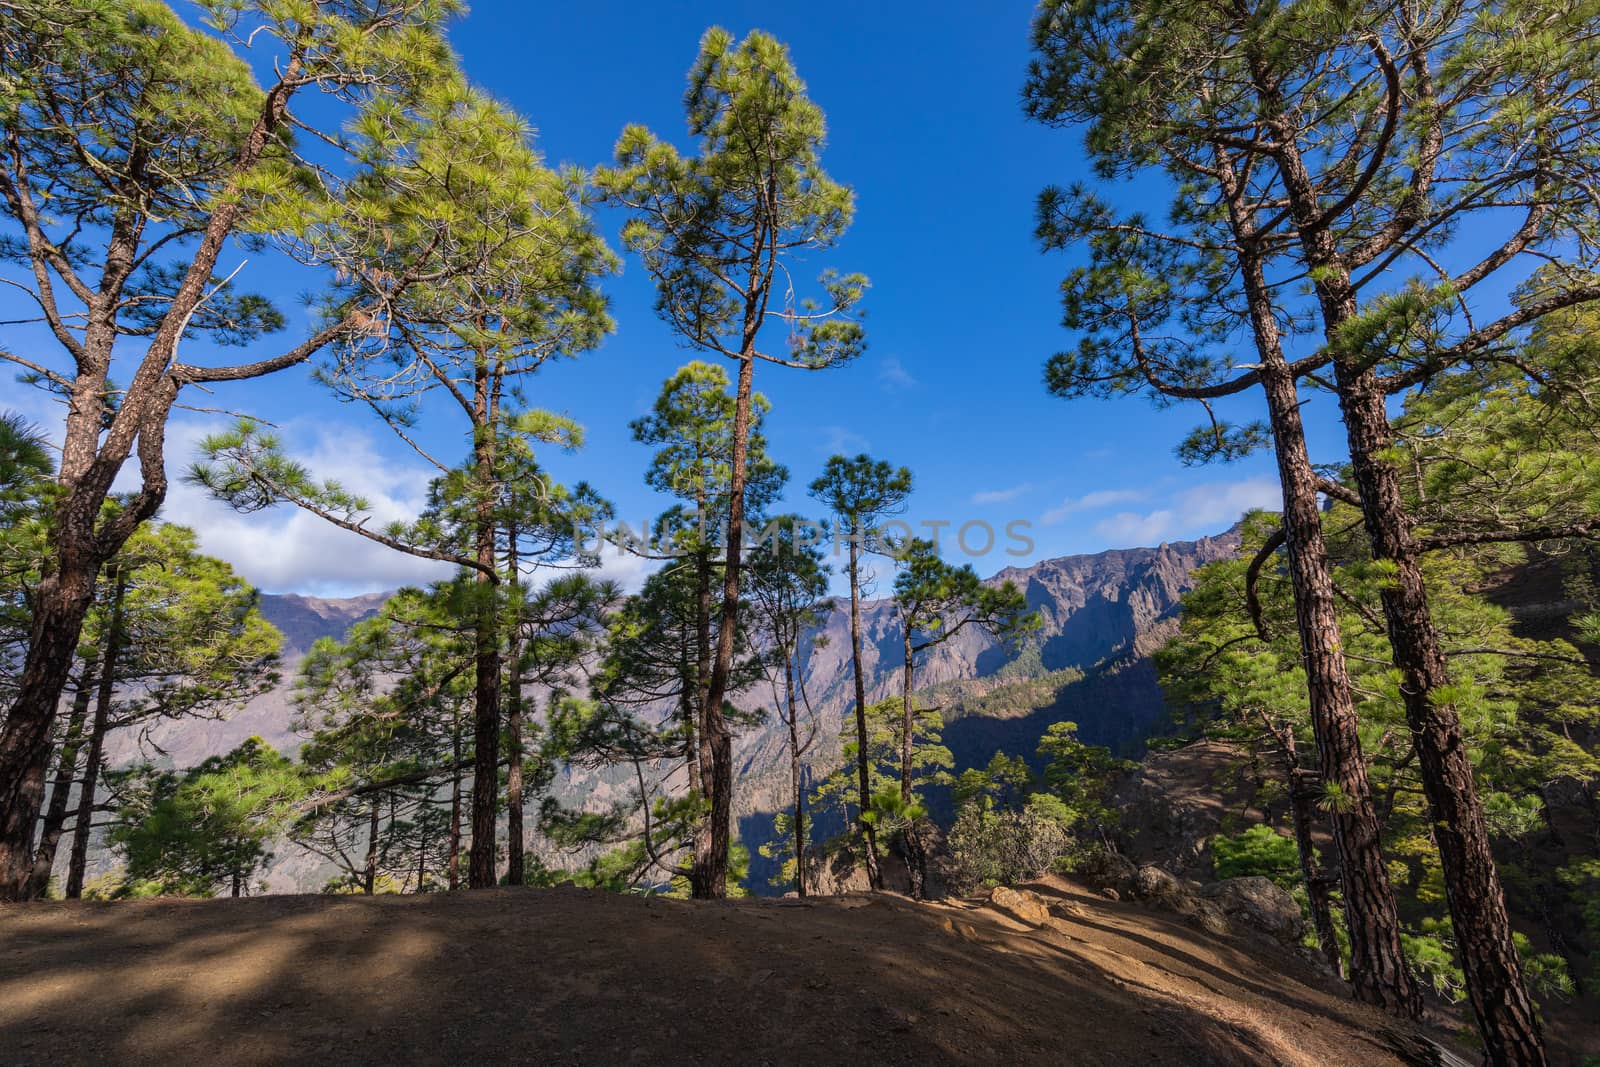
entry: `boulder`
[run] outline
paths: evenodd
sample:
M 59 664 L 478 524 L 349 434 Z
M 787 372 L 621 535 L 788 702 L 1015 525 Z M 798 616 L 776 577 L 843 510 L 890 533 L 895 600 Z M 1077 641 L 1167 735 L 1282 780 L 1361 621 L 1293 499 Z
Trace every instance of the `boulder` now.
M 815 849 L 808 851 L 808 889 L 816 896 L 829 896 L 868 893 L 872 891 L 863 856 L 858 855 L 854 843 L 833 851 Z M 884 890 L 909 896 L 911 889 L 911 878 L 903 858 L 893 850 L 880 849 L 879 868 Z
M 1098 888 L 1115 891 L 1119 898 L 1136 895 L 1139 868 L 1130 860 L 1118 853 L 1107 850 L 1097 852 L 1088 857 L 1076 872 Z
M 1217 936 L 1223 936 L 1233 932 L 1226 916 L 1220 907 L 1211 900 L 1192 898 L 1195 902 L 1195 906 L 1186 916 L 1191 924 L 1207 933 Z
M 1300 906 L 1291 894 L 1264 876 L 1247 876 L 1226 879 L 1208 886 L 1202 892 L 1203 898 L 1217 907 L 1234 926 L 1258 930 L 1286 944 L 1297 944 L 1305 933 L 1305 923 Z
M 1119 813 L 1119 834 L 1122 849 L 1138 863 L 1158 863 L 1166 870 L 1188 878 L 1209 878 L 1212 873 L 1210 840 L 1222 831 L 1229 815 L 1250 804 L 1260 786 L 1251 773 L 1249 755 L 1239 747 L 1217 741 L 1200 741 L 1176 750 L 1152 751 L 1114 786 L 1112 805 Z
M 1134 876 L 1134 890 L 1137 897 L 1157 903 L 1175 903 L 1187 895 L 1179 879 L 1159 866 L 1146 865 L 1138 868 Z
M 1051 918 L 1050 908 L 1043 898 L 1031 891 L 1014 889 L 1004 886 L 1000 886 L 992 890 L 988 901 L 989 905 L 1023 922 L 1037 926 L 1045 925 Z

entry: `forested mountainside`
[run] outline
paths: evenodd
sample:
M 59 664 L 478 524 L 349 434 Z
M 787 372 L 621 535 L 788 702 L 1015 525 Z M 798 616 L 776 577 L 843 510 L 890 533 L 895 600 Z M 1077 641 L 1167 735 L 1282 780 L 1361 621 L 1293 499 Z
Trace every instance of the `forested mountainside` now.
M 1010 581 L 1023 591 L 1042 624 L 1019 655 L 1006 649 L 985 632 L 970 628 L 932 651 L 918 669 L 929 703 L 942 709 L 947 722 L 944 738 L 957 769 L 984 764 L 996 751 L 1030 757 L 1049 723 L 1075 721 L 1085 741 L 1137 756 L 1144 738 L 1164 723 L 1164 703 L 1148 655 L 1167 635 L 1193 569 L 1236 552 L 1239 534 L 1231 531 L 1194 541 L 1057 558 L 999 572 L 990 582 Z M 375 614 L 390 594 L 378 593 L 344 599 L 262 594 L 260 612 L 285 635 L 279 684 L 224 719 L 161 724 L 148 733 L 143 754 L 182 768 L 232 749 L 250 736 L 259 736 L 282 752 L 294 752 L 302 741 L 294 729 L 293 687 L 298 666 L 312 643 L 323 637 L 342 638 L 353 625 Z M 852 706 L 847 612 L 838 606 L 820 627 L 825 638 L 804 662 L 804 675 L 816 714 L 817 741 L 806 760 L 813 776 L 823 777 L 841 761 L 839 737 Z M 771 819 L 788 784 L 782 730 L 770 721 L 739 739 L 740 788 L 736 800 L 743 840 L 753 849 L 772 836 Z M 870 600 L 863 605 L 864 660 L 873 702 L 893 695 L 904 659 L 892 600 Z M 293 862 L 296 849 L 283 845 L 268 882 L 276 889 L 320 889 L 317 865 Z M 601 801 L 617 795 L 603 775 L 565 774 L 565 788 Z M 139 757 L 138 738 L 130 733 L 111 759 L 122 763 Z M 760 891 L 772 871 L 756 856 L 750 881 Z M 747 707 L 763 707 L 772 695 L 759 689 L 742 694 Z
M 997 751 L 1032 759 L 1044 730 L 1054 722 L 1076 721 L 1083 741 L 1137 756 L 1146 737 L 1165 723 L 1165 703 L 1148 655 L 1164 641 L 1195 568 L 1236 553 L 1239 541 L 1236 530 L 1194 541 L 1065 557 L 1001 571 L 990 582 L 1010 582 L 1023 591 L 1041 626 L 1019 654 L 1008 651 L 986 632 L 972 628 L 932 650 L 917 669 L 926 704 L 939 709 L 946 722 L 943 737 L 957 771 L 986 763 Z M 839 762 L 839 739 L 852 705 L 848 618 L 837 609 L 822 627 L 826 641 L 807 658 L 804 674 L 816 710 L 819 740 L 808 761 L 814 775 L 824 775 Z M 788 780 L 777 730 L 754 731 L 742 740 L 741 837 L 757 845 L 771 837 L 771 815 Z M 872 600 L 863 605 L 864 664 L 870 679 L 868 702 L 893 696 L 904 658 L 892 600 Z M 760 886 L 770 872 L 757 856 L 750 881 Z M 946 815 L 943 793 L 930 797 L 936 815 Z
M 108 753 L 113 764 L 144 758 L 160 758 L 180 767 L 192 766 L 207 758 L 228 752 L 251 736 L 258 736 L 281 751 L 293 752 L 301 740 L 294 730 L 293 687 L 297 668 L 310 647 L 322 637 L 343 638 L 352 626 L 374 615 L 391 594 L 376 593 L 346 598 L 309 597 L 296 594 L 261 594 L 258 610 L 283 636 L 279 683 L 223 718 L 210 721 L 160 722 L 142 735 L 131 731 L 112 735 Z
M 1160 643 L 1197 566 L 1233 555 L 1240 544 L 1236 530 L 1199 540 L 1065 557 L 1000 571 L 990 583 L 1013 582 L 1041 622 L 1020 656 L 1011 654 L 987 631 L 973 627 L 929 651 L 918 667 L 919 686 L 939 689 L 929 702 L 945 705 L 947 724 L 969 715 L 1006 721 L 1048 710 L 1045 721 L 1075 719 L 1086 742 L 1137 752 L 1139 741 L 1160 716 L 1160 699 L 1153 672 L 1136 667 Z M 824 733 L 836 734 L 839 716 L 850 706 L 848 618 L 836 610 L 822 628 L 827 641 L 806 659 L 805 674 L 812 699 L 824 719 Z M 869 702 L 893 695 L 904 659 L 893 601 L 877 600 L 863 604 L 864 666 L 870 671 Z M 1092 702 L 1073 698 L 1079 684 L 1057 677 L 1063 672 L 1101 678 L 1113 672 L 1121 681 Z M 1018 727 L 1021 743 L 1035 743 L 1043 726 L 1031 722 Z M 1046 700 L 1036 682 L 1058 681 Z

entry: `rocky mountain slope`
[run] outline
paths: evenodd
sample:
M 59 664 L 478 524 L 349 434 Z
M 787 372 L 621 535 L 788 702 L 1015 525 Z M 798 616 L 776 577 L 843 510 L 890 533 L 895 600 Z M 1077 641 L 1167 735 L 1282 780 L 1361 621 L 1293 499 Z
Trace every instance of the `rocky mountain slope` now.
M 262 614 L 284 635 L 279 684 L 219 721 L 183 721 L 160 723 L 142 737 L 131 733 L 111 734 L 107 753 L 113 765 L 144 759 L 169 759 L 176 767 L 192 766 L 211 756 L 226 753 L 251 736 L 259 736 L 282 751 L 295 751 L 301 740 L 293 728 L 293 683 L 300 661 L 315 642 L 324 637 L 342 638 L 353 625 L 376 614 L 391 593 L 378 593 L 346 598 L 319 598 L 288 594 L 262 594 L 259 605 Z
M 1062 720 L 1077 722 L 1083 739 L 1133 757 L 1142 750 L 1143 740 L 1165 723 L 1165 704 L 1148 655 L 1172 634 L 1182 594 L 1190 588 L 1194 569 L 1237 552 L 1237 532 L 1192 541 L 1060 558 L 999 572 L 991 582 L 1013 581 L 1040 617 L 1041 627 L 1022 654 L 1011 656 L 989 635 L 970 629 L 930 651 L 917 668 L 919 701 L 941 709 L 946 721 L 944 739 L 958 769 L 986 763 L 997 750 L 1031 757 L 1047 726 Z M 818 741 L 808 759 L 814 774 L 825 774 L 838 764 L 841 732 L 853 708 L 848 616 L 840 609 L 823 626 L 827 642 L 805 662 L 804 675 L 819 721 Z M 783 737 L 776 728 L 744 734 L 738 748 L 743 787 L 737 801 L 742 839 L 753 846 L 770 839 L 771 812 L 780 809 L 789 788 Z M 897 694 L 904 658 L 892 601 L 874 600 L 863 605 L 863 626 L 869 702 Z M 771 874 L 756 856 L 751 881 L 758 886 Z

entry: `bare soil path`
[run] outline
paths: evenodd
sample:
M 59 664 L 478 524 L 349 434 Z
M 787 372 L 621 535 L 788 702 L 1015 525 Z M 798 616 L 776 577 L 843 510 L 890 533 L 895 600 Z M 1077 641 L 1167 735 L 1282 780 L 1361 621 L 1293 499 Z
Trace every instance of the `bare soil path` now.
M 1054 918 L 1038 926 L 975 904 L 924 905 L 890 897 L 708 903 L 618 896 L 572 889 L 495 891 L 418 897 L 268 897 L 240 900 L 33 904 L 0 908 L 0 1060 L 8 1065 L 160 1063 L 529 1064 L 1237 1064 L 1374 1065 L 1423 1062 L 1401 1050 L 1420 1046 L 1385 1017 L 1354 1003 L 1295 956 L 1274 947 L 1210 936 L 1170 916 L 1108 901 L 1069 881 L 1053 879 L 1032 887 L 1053 903 Z

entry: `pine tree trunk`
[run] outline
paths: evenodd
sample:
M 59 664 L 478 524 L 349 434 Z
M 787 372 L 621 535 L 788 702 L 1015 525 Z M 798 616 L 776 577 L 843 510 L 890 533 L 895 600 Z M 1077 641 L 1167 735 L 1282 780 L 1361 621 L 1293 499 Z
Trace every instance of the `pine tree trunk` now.
M 92 832 L 92 822 L 105 739 L 108 730 L 115 688 L 117 666 L 122 654 L 123 636 L 123 608 L 127 582 L 125 574 L 117 573 L 115 580 L 109 622 L 103 648 L 99 657 L 100 667 L 94 714 L 80 791 L 65 896 L 70 899 L 80 899 L 86 875 L 87 854 Z
M 1329 881 L 1318 862 L 1312 838 L 1312 829 L 1316 819 L 1314 804 L 1315 786 L 1309 775 L 1299 766 L 1291 732 L 1287 752 L 1291 817 L 1300 868 L 1307 895 L 1319 948 L 1332 970 L 1342 978 L 1348 977 L 1333 922 Z
M 486 603 L 479 606 L 475 640 L 474 745 L 468 887 L 473 888 L 493 887 L 496 883 L 500 720 L 499 697 L 500 656 L 497 641 L 492 581 L 485 577 L 480 580 L 480 595 Z
M 32 876 L 31 848 L 48 772 L 51 734 L 60 696 L 66 686 L 85 617 L 91 605 L 100 562 L 87 545 L 93 540 L 93 514 L 84 518 L 85 531 L 61 524 L 60 520 L 77 518 L 63 513 L 57 524 L 58 570 L 42 579 L 35 593 L 28 649 L 15 697 L 0 729 L 0 902 L 25 899 Z
M 850 589 L 851 646 L 855 702 L 855 714 L 858 749 L 857 760 L 859 815 L 865 848 L 865 859 L 870 889 L 881 892 L 882 884 L 875 828 L 869 818 L 871 792 L 868 735 L 865 704 L 865 686 L 862 657 L 860 602 L 859 559 L 862 531 L 853 528 L 850 537 L 848 561 L 848 577 Z
M 519 684 L 514 678 L 511 683 L 512 691 L 507 723 L 507 750 L 508 772 L 507 788 L 508 842 L 508 860 L 507 883 L 511 885 L 525 885 L 524 810 L 524 795 L 522 713 Z
M 1394 572 L 1381 594 L 1394 661 L 1432 817 L 1432 833 L 1439 850 L 1448 902 L 1471 1003 L 1491 1064 L 1543 1064 L 1546 1060 L 1540 1025 L 1527 991 L 1465 739 L 1456 709 L 1436 695 L 1449 684 L 1447 661 L 1430 613 L 1425 585 L 1396 469 L 1382 457 L 1393 441 L 1385 401 L 1371 369 L 1359 369 L 1341 361 L 1336 366 L 1355 479 L 1361 496 L 1366 527 L 1375 557 L 1393 564 Z
M 807 897 L 806 871 L 804 787 L 798 726 L 798 708 L 795 696 L 795 674 L 793 657 L 790 650 L 786 648 L 784 654 L 786 697 L 788 708 L 788 722 L 791 778 L 793 790 L 792 815 L 793 849 L 796 866 L 796 893 L 799 898 Z
M 484 888 L 496 885 L 499 757 L 501 725 L 501 658 L 497 571 L 495 470 L 497 418 L 485 360 L 478 367 L 475 421 L 475 480 L 479 498 L 476 504 L 475 529 L 476 590 L 478 601 L 475 611 L 474 754 L 468 888 Z
M 908 809 L 912 802 L 913 784 L 912 756 L 915 725 L 915 713 L 913 701 L 914 685 L 914 651 L 910 621 L 905 624 L 903 648 L 904 660 L 902 683 L 903 692 L 900 790 L 902 802 Z
M 737 639 L 749 437 L 752 417 L 754 358 L 748 351 L 741 358 L 735 402 L 726 545 L 721 606 L 714 658 L 707 692 L 704 730 L 711 757 L 711 784 L 708 831 L 696 837 L 691 878 L 691 892 L 700 899 L 725 897 L 731 834 L 733 780 L 732 736 L 723 709 L 729 683 Z
M 525 885 L 524 807 L 522 656 L 521 627 L 519 621 L 514 621 L 507 660 L 510 664 L 507 681 L 507 751 L 508 885 Z M 508 529 L 509 579 L 514 585 L 520 581 L 516 529 L 514 525 Z
M 84 666 L 84 672 L 75 695 L 63 741 L 39 839 L 34 851 L 33 870 L 27 894 L 28 899 L 38 899 L 47 892 L 61 836 L 67 820 L 69 797 L 75 784 L 78 762 L 90 703 L 95 687 L 96 662 L 91 658 Z
M 1336 791 L 1329 809 L 1329 827 L 1336 847 L 1351 944 L 1349 974 L 1355 996 L 1401 1018 L 1417 1018 L 1422 1010 L 1422 995 L 1404 960 L 1396 902 L 1381 847 L 1381 825 L 1375 811 L 1360 738 L 1318 502 L 1317 477 L 1307 451 L 1297 385 L 1285 359 L 1271 291 L 1265 277 L 1254 217 L 1244 206 L 1244 195 L 1230 157 L 1220 147 L 1216 153 L 1219 180 L 1229 213 L 1229 223 L 1239 242 L 1237 257 L 1268 410 L 1283 497 L 1283 526 L 1311 718 L 1324 785 Z
M 460 882 L 460 860 L 462 833 L 462 777 L 460 770 L 462 759 L 461 731 L 459 709 L 452 712 L 452 762 L 456 769 L 452 777 L 447 871 L 447 886 L 450 891 L 458 890 Z
M 1526 989 L 1456 708 L 1435 698 L 1448 683 L 1447 661 L 1433 623 L 1398 472 L 1384 456 L 1394 441 L 1385 396 L 1364 354 L 1346 354 L 1334 359 L 1335 378 L 1348 439 L 1351 465 L 1374 558 L 1393 564 L 1394 574 L 1381 593 L 1391 648 L 1427 798 L 1468 993 L 1490 1064 L 1544 1064 L 1546 1059 L 1539 1023 Z M 1358 317 L 1359 307 L 1334 226 L 1324 224 L 1324 197 L 1312 179 L 1293 132 L 1280 116 L 1271 121 L 1281 145 L 1275 157 L 1309 277 L 1313 280 L 1328 342 L 1338 342 L 1344 327 Z M 1397 248 L 1411 235 L 1401 232 L 1394 241 Z
M 693 765 L 698 778 L 691 781 L 703 802 L 708 805 L 715 789 L 714 761 L 709 723 L 709 696 L 714 657 L 712 634 L 713 617 L 712 566 L 707 542 L 704 516 L 702 510 L 700 538 L 696 551 L 696 656 L 694 694 L 697 702 Z M 691 895 L 697 898 L 709 898 L 713 892 L 707 881 L 710 876 L 705 864 L 713 848 L 709 806 L 700 816 L 694 827 L 691 862 Z
M 904 661 L 902 682 L 903 692 L 901 754 L 901 799 L 908 815 L 913 801 L 913 743 L 916 724 L 916 713 L 914 705 L 914 647 L 910 622 L 904 628 Z M 925 894 L 927 856 L 917 819 L 908 818 L 903 831 L 912 899 L 923 899 Z
M 430 803 L 425 799 L 419 803 L 417 821 L 419 830 L 418 839 L 418 854 L 416 876 L 417 880 L 415 892 L 420 894 L 424 891 L 426 880 L 426 868 L 428 848 L 430 843 L 429 835 L 422 831 L 421 827 L 425 825 L 424 819 L 426 814 L 431 808 Z
M 1313 726 L 1324 782 L 1338 787 L 1329 820 L 1339 859 L 1351 943 L 1350 978 L 1356 997 L 1401 1017 L 1414 1018 L 1421 1012 L 1421 994 L 1406 965 L 1400 941 L 1398 913 L 1381 847 L 1381 826 L 1375 812 L 1360 741 L 1318 505 L 1315 475 L 1307 457 L 1295 387 L 1279 354 L 1263 368 L 1284 496 L 1284 527 Z
M 703 798 L 709 798 L 712 788 L 712 761 L 706 724 L 709 691 L 713 662 L 712 622 L 713 604 L 710 550 L 704 542 L 704 524 L 702 519 L 702 542 L 697 548 L 696 562 L 696 659 L 694 693 L 696 703 L 695 716 L 695 770 L 698 777 L 692 782 Z
M 365 895 L 373 895 L 375 891 L 379 845 L 380 819 L 380 798 L 375 794 L 369 805 L 368 841 L 363 872 L 362 888 Z

